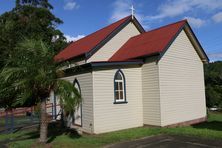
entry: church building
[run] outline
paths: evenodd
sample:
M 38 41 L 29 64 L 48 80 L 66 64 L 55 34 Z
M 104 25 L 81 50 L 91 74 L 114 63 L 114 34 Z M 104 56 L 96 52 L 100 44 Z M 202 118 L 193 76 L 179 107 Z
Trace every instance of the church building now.
M 149 31 L 145 30 L 134 16 L 130 15 L 87 36 L 77 41 L 71 43 L 54 58 L 59 62 L 68 62 L 71 64 L 66 67 L 64 79 L 70 81 L 78 89 L 82 96 L 82 103 L 76 110 L 71 126 L 87 133 L 96 134 L 137 127 L 148 125 L 160 127 L 187 125 L 198 123 L 206 120 L 206 106 L 205 95 L 204 72 L 203 66 L 209 62 L 208 58 L 187 21 L 184 20 L 174 23 Z

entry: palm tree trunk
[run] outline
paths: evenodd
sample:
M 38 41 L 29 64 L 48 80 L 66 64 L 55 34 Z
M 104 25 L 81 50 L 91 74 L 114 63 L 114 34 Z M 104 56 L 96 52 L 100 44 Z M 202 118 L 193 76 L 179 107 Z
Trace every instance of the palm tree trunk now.
M 44 143 L 48 142 L 47 141 L 48 125 L 47 117 L 46 108 L 46 99 L 42 99 L 41 102 L 40 110 L 41 114 L 40 125 L 40 137 L 39 142 Z

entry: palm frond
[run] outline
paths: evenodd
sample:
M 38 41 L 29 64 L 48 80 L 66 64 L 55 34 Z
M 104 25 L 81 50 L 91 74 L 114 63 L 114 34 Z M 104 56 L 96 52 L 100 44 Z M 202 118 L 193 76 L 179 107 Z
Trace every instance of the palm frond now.
M 12 80 L 17 78 L 18 77 L 22 76 L 24 73 L 26 69 L 25 67 L 8 67 L 4 68 L 0 74 L 0 75 L 4 80 L 5 81 L 9 81 L 11 78 Z
M 75 107 L 80 105 L 80 104 L 82 100 L 82 98 L 80 94 L 77 89 L 73 86 L 73 84 L 68 81 L 60 79 L 58 80 L 57 81 L 55 92 L 57 96 L 58 94 L 60 99 L 60 104 L 61 102 L 66 112 L 71 112 L 75 111 Z
M 5 95 L 2 93 L 7 93 L 7 97 L 11 98 L 15 97 L 16 102 L 12 105 L 22 104 L 28 101 L 43 99 L 45 99 L 49 96 L 51 91 L 53 91 L 60 96 L 60 101 L 62 105 L 66 111 L 71 112 L 81 103 L 81 96 L 72 83 L 57 78 L 64 76 L 64 71 L 60 68 L 62 65 L 55 62 L 53 58 L 54 57 L 54 53 L 47 44 L 40 40 L 24 39 L 24 42 L 19 43 L 18 47 L 10 54 L 9 58 L 5 61 L 6 65 L 0 73 L 0 79 L 3 80 L 6 85 L 0 92 L 0 95 Z
M 17 94 L 16 99 L 16 100 L 13 104 L 13 106 L 17 106 L 20 105 L 20 106 L 25 104 L 25 103 L 28 99 L 32 99 L 33 95 L 33 93 L 30 89 L 26 89 L 28 90 L 22 92 L 22 93 Z

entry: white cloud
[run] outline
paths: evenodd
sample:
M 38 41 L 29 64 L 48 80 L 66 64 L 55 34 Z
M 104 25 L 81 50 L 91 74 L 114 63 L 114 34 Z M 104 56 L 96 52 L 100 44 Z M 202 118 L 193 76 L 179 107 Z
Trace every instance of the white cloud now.
M 75 1 L 71 0 L 65 0 L 65 4 L 63 8 L 65 9 L 63 10 L 69 10 L 78 9 L 79 7 L 79 6 Z
M 131 7 L 129 2 L 126 0 L 118 0 L 114 2 L 113 5 L 114 9 L 113 10 L 112 15 L 110 19 L 111 22 L 116 21 L 129 15 L 130 15 L 130 7 Z
M 76 41 L 86 36 L 84 35 L 78 35 L 74 37 L 69 35 L 63 35 L 65 36 L 67 41 L 69 42 L 74 41 Z
M 204 24 L 205 26 L 206 21 L 199 18 L 189 17 L 188 17 L 183 18 L 188 20 L 188 21 L 191 25 L 192 26 L 196 28 L 199 28 L 203 26 Z
M 116 0 L 113 4 L 113 8 L 114 8 L 112 12 L 112 14 L 109 20 L 109 22 L 112 22 L 117 21 L 127 16 L 131 15 L 131 9 L 130 9 L 132 5 L 132 1 L 130 0 Z M 135 10 L 135 15 L 138 20 L 146 30 L 147 28 L 148 30 L 149 26 L 145 21 L 145 16 L 142 14 L 137 12 L 137 10 Z
M 222 7 L 222 0 L 166 0 L 168 1 L 164 3 L 159 6 L 158 11 L 159 12 L 158 14 L 153 16 L 149 16 L 150 19 L 161 19 L 169 17 L 173 17 L 181 15 L 189 11 L 195 10 L 199 10 L 207 12 L 211 12 L 217 9 L 221 9 Z
M 168 18 L 179 17 L 183 17 L 187 15 L 188 14 L 192 16 L 186 17 L 189 21 L 192 26 L 198 28 L 199 28 L 205 25 L 208 21 L 203 19 L 198 18 L 191 15 L 194 14 L 205 13 L 212 14 L 216 11 L 222 9 L 222 0 L 167 0 L 158 6 L 156 15 L 146 16 L 141 13 L 138 13 L 138 12 L 137 8 L 136 11 L 135 15 L 136 17 L 145 29 L 150 29 L 149 25 L 156 21 L 156 20 L 161 21 L 164 19 Z M 113 9 L 112 14 L 109 21 L 112 22 L 116 21 L 131 14 L 131 12 L 130 8 L 133 0 L 115 0 L 113 4 Z M 216 23 L 222 22 L 222 12 L 213 16 L 212 18 Z M 140 5 L 138 3 L 135 7 Z M 196 11 L 193 14 L 192 11 Z
M 212 61 L 222 60 L 222 52 L 218 53 L 212 53 L 208 54 L 208 55 Z
M 218 12 L 220 13 L 215 14 L 212 18 L 214 22 L 218 23 L 222 22 L 222 12 Z

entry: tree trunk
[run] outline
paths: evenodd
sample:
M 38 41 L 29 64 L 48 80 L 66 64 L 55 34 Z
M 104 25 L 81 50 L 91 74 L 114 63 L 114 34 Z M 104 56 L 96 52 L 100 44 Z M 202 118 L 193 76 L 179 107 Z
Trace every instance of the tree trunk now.
M 39 142 L 44 143 L 48 142 L 47 141 L 48 126 L 48 122 L 46 110 L 46 99 L 42 99 L 41 101 L 40 112 L 41 113 L 40 117 L 41 115 L 40 119 L 41 117 L 40 121 L 41 119 L 40 124 L 40 137 Z

